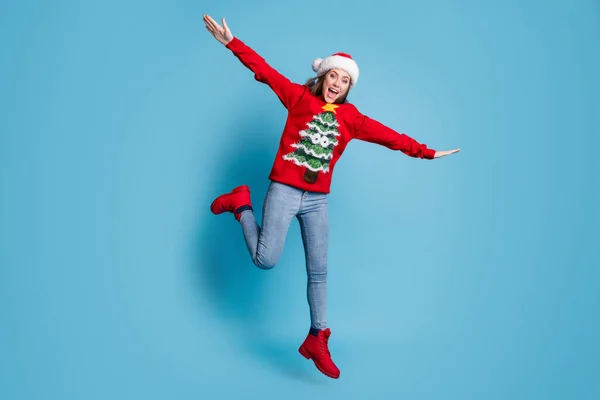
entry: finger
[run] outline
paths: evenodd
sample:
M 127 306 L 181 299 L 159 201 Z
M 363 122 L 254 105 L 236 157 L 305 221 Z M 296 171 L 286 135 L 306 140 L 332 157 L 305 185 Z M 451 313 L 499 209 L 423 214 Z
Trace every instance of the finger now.
M 205 15 L 205 18 L 210 22 L 215 25 L 218 23 L 210 16 L 208 15 Z
M 207 26 L 211 26 L 213 25 L 210 17 L 211 16 L 205 15 L 203 19 L 205 23 Z
M 212 26 L 208 25 L 205 26 L 206 28 L 210 33 L 214 35 L 215 33 L 214 28 Z
M 216 21 L 209 16 L 207 16 L 207 21 L 209 25 L 213 30 L 217 32 L 220 31 L 220 27 Z
M 204 22 L 207 28 L 212 28 L 213 26 L 213 25 L 210 20 L 210 17 L 206 15 L 205 15 L 203 19 Z
M 225 18 L 223 18 L 223 28 L 225 28 L 225 32 L 229 34 L 231 34 L 231 28 L 230 30 L 228 25 L 227 27 L 227 21 L 226 23 Z
M 205 20 L 207 25 L 214 29 L 216 29 L 218 24 L 217 23 L 215 20 L 208 16 L 207 16 Z
M 214 27 L 215 31 L 219 33 L 219 34 L 223 34 L 224 33 L 224 29 L 218 24 L 219 23 L 213 20 Z

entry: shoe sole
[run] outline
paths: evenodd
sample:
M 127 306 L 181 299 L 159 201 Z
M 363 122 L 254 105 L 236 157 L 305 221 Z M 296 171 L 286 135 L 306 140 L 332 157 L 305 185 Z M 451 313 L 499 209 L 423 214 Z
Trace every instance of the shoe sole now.
M 336 376 L 331 374 L 323 370 L 317 363 L 310 355 L 302 345 L 299 349 L 299 353 L 305 358 L 313 361 L 314 364 L 319 371 L 325 375 L 333 379 L 338 379 L 340 375 Z

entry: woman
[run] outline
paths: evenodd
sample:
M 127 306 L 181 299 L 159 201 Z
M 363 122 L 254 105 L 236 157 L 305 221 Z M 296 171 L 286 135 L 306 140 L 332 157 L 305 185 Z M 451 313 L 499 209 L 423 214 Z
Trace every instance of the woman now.
M 436 151 L 362 114 L 346 100 L 349 90 L 357 84 L 359 72 L 356 62 L 347 53 L 336 53 L 324 59 L 316 59 L 312 66 L 317 75 L 303 85 L 291 82 L 273 68 L 260 56 L 232 34 L 223 17 L 222 26 L 205 14 L 204 19 L 207 30 L 253 72 L 257 81 L 267 84 L 275 93 L 289 113 L 269 179 L 271 180 L 263 206 L 262 229 L 257 223 L 254 215 L 248 186 L 240 186 L 216 198 L 211 205 L 211 210 L 215 215 L 230 211 L 240 223 L 250 255 L 255 265 L 264 269 L 272 269 L 278 262 L 291 221 L 295 217 L 299 220 L 305 252 L 308 279 L 307 296 L 310 312 L 311 327 L 299 351 L 306 359 L 311 359 L 322 373 L 334 379 L 339 378 L 340 372 L 331 358 L 328 343 L 331 332 L 326 325 L 326 292 L 328 233 L 327 198 L 335 165 L 350 140 L 357 139 L 378 144 L 416 158 L 431 159 L 442 157 L 460 150 Z

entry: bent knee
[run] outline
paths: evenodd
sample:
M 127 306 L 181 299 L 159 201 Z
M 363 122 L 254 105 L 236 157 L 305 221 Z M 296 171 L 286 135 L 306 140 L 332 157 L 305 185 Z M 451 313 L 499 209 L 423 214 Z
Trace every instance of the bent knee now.
M 263 269 L 268 270 L 274 268 L 277 264 L 278 260 L 271 258 L 266 258 L 258 256 L 254 261 L 255 265 L 260 268 Z

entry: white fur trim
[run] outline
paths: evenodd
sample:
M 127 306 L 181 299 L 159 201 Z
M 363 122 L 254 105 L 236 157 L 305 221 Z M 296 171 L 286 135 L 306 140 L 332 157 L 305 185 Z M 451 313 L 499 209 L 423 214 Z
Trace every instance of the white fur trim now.
M 316 70 L 314 68 L 315 64 L 318 59 L 313 62 L 313 69 L 319 76 L 334 68 L 341 69 L 345 71 L 350 75 L 351 79 L 351 87 L 355 86 L 358 80 L 359 76 L 359 69 L 357 64 L 354 60 L 347 57 L 342 56 L 338 55 L 332 55 L 318 63 L 318 66 Z
M 319 58 L 318 58 L 313 61 L 312 66 L 313 71 L 316 72 L 318 71 L 320 66 L 322 63 L 323 59 Z

